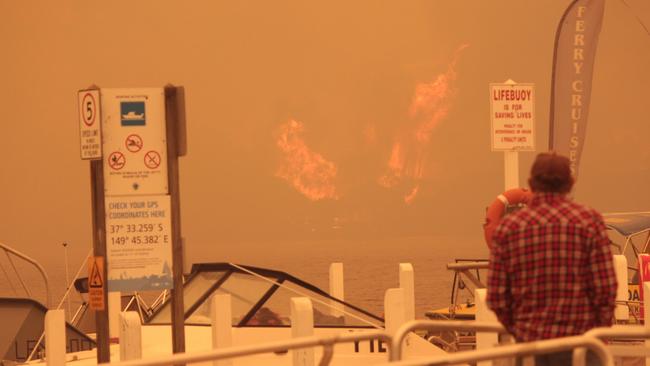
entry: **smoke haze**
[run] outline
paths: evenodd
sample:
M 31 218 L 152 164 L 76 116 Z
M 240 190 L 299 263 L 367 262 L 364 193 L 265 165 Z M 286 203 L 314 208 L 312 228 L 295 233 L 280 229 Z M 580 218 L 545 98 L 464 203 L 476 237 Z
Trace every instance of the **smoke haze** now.
M 90 179 L 88 162 L 80 160 L 77 91 L 94 84 L 103 87 L 161 87 L 168 83 L 186 87 L 188 154 L 180 159 L 182 227 L 188 262 L 232 260 L 231 247 L 239 251 L 269 251 L 274 244 L 289 240 L 325 246 L 328 240 L 364 243 L 378 239 L 372 250 L 408 252 L 408 248 L 381 247 L 400 238 L 455 235 L 475 241 L 476 250 L 465 254 L 485 253 L 481 227 L 486 206 L 503 190 L 503 154 L 490 151 L 489 83 L 511 80 L 535 84 L 536 145 L 541 152 L 548 144 L 548 121 L 553 43 L 558 22 L 569 1 L 342 1 L 312 2 L 285 0 L 277 1 L 114 1 L 0 2 L 1 145 L 0 239 L 53 267 L 60 259 L 60 242 L 70 242 L 71 263 L 78 263 L 91 245 Z M 608 1 L 597 54 L 589 123 L 575 198 L 602 211 L 650 210 L 650 117 L 650 70 L 650 37 L 636 21 L 635 16 L 650 24 L 650 5 L 646 2 L 628 0 L 636 15 L 618 1 Z M 520 153 L 520 181 L 524 186 L 534 153 Z M 300 251 L 285 255 L 288 262 L 301 258 Z M 431 242 L 431 256 L 446 251 Z

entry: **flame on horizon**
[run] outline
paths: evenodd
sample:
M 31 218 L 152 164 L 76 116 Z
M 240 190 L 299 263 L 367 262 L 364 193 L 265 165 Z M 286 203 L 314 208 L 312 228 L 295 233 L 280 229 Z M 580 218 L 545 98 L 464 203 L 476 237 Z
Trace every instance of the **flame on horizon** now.
M 403 181 L 412 185 L 403 199 L 406 204 L 413 203 L 420 189 L 420 184 L 425 172 L 427 147 L 430 146 L 432 134 L 437 125 L 448 115 L 452 105 L 452 100 L 455 95 L 456 91 L 453 87 L 453 83 L 456 79 L 455 67 L 461 51 L 469 46 L 465 44 L 458 47 L 445 73 L 439 74 L 433 81 L 420 83 L 416 86 L 413 98 L 409 108 L 408 114 L 410 118 L 408 125 L 395 139 L 387 165 L 387 172 L 379 178 L 378 183 L 387 188 L 395 187 Z
M 304 127 L 302 123 L 292 119 L 280 126 L 280 132 L 276 142 L 277 146 L 283 152 L 283 162 L 276 172 L 276 176 L 285 180 L 306 197 L 311 200 L 316 201 L 324 199 L 338 199 L 338 195 L 334 183 L 337 173 L 337 168 L 335 164 L 327 160 L 321 155 L 311 150 L 306 144 L 302 136 L 304 131 Z

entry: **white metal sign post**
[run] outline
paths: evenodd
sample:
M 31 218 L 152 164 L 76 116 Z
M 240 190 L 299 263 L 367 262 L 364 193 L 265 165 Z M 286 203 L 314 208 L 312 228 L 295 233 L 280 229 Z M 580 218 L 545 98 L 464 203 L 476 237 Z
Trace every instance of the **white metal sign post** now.
M 90 160 L 92 220 L 92 239 L 94 256 L 90 266 L 89 280 L 91 300 L 91 306 L 95 311 L 96 327 L 97 363 L 110 363 L 110 355 L 108 310 L 106 306 L 108 299 L 106 288 L 103 281 L 106 277 L 106 266 L 103 265 L 106 254 L 106 243 L 104 234 L 105 228 L 104 201 L 104 178 L 101 157 L 102 157 L 101 112 L 100 90 L 96 86 L 78 92 L 81 148 L 81 158 Z
M 535 151 L 534 118 L 534 84 L 518 84 L 511 80 L 499 84 L 490 84 L 492 151 L 504 151 L 504 164 L 505 186 L 506 190 L 519 187 L 519 166 L 518 151 Z

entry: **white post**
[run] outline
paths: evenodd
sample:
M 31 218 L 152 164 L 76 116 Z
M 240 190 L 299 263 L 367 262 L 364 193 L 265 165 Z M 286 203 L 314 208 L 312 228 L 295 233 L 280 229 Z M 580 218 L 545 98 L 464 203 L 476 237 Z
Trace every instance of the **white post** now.
M 63 309 L 57 310 L 48 310 L 45 316 L 45 337 L 46 359 L 46 366 L 64 366 L 66 362 L 65 356 L 66 354 L 66 344 L 65 313 Z
M 120 324 L 119 338 L 120 340 L 120 361 L 137 360 L 142 358 L 142 346 L 141 321 L 138 312 L 132 311 L 127 311 L 119 314 Z
M 614 255 L 614 266 L 617 282 L 617 290 L 616 301 L 628 301 L 628 275 L 627 260 L 624 255 Z M 617 304 L 615 310 L 615 319 L 627 322 L 629 319 L 629 309 L 627 305 L 623 304 Z
M 650 281 L 642 282 L 644 298 L 643 302 L 644 312 L 644 319 L 646 320 L 643 325 L 647 328 L 650 328 L 650 321 L 646 321 L 650 318 L 650 307 L 647 303 L 645 305 L 646 299 L 650 298 Z M 646 357 L 645 364 L 646 366 L 650 366 L 650 357 Z M 646 339 L 645 342 L 645 346 L 646 348 L 650 347 L 650 340 Z M 647 302 L 650 304 L 650 301 Z
M 120 325 L 120 319 L 119 314 L 121 311 L 121 292 L 108 292 L 108 306 L 109 328 L 109 337 L 111 340 L 115 340 L 119 339 Z
M 343 264 L 339 262 L 337 263 L 331 263 L 329 269 L 329 294 L 333 297 L 342 301 L 344 301 L 344 279 Z M 330 315 L 338 317 L 343 316 L 343 311 L 344 309 L 343 304 L 330 300 Z
M 507 190 L 520 187 L 519 178 L 519 152 L 515 150 L 511 151 L 504 151 L 504 174 L 505 190 Z M 507 79 L 504 83 L 510 85 L 516 85 L 517 83 L 511 79 Z
M 291 329 L 293 338 L 311 336 L 314 334 L 314 325 L 312 304 L 309 298 L 303 297 L 295 297 L 291 299 Z M 315 366 L 315 356 L 313 348 L 292 349 L 293 366 Z
M 404 290 L 404 294 L 405 322 L 415 320 L 415 305 L 414 282 L 414 271 L 413 267 L 411 263 L 399 263 L 399 287 Z
M 485 289 L 475 289 L 475 296 L 476 307 L 475 320 L 478 322 L 498 322 L 498 320 L 495 313 L 489 309 L 486 302 L 487 290 Z M 498 345 L 498 333 L 476 332 L 476 348 L 477 350 L 493 348 Z M 477 363 L 477 366 L 489 366 L 493 365 L 493 361 L 482 361 Z
M 385 320 L 385 325 L 387 333 L 391 335 L 394 335 L 398 328 L 405 323 L 405 315 L 406 313 L 404 303 L 405 296 L 404 293 L 404 289 L 400 288 L 394 288 L 392 289 L 388 289 L 385 294 L 384 304 Z
M 505 185 L 505 190 L 507 190 L 520 187 L 519 178 L 519 151 L 504 151 L 504 163 Z
M 210 309 L 210 313 L 212 325 L 212 349 L 232 347 L 232 311 L 231 294 L 216 294 L 211 298 Z M 225 360 L 217 360 L 213 361 L 213 366 L 228 366 L 232 365 L 232 359 L 227 359 Z

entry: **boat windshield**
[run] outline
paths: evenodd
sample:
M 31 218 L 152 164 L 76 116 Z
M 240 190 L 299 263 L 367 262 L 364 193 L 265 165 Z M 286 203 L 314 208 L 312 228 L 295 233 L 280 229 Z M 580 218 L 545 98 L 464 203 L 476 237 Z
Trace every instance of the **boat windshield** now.
M 290 326 L 290 298 L 295 297 L 307 297 L 311 299 L 314 313 L 314 325 L 318 327 L 383 327 L 383 319 L 342 301 L 333 298 L 323 291 L 286 273 L 259 268 L 222 263 L 194 265 L 192 273 L 183 288 L 185 325 L 211 325 L 210 315 L 211 299 L 215 294 L 230 294 L 232 301 L 232 326 Z M 169 324 L 171 320 L 171 301 L 169 301 L 149 320 L 148 324 Z
M 626 256 L 627 262 L 631 264 L 628 268 L 628 277 L 631 284 L 639 284 L 638 267 L 638 256 L 642 253 L 647 253 L 650 246 L 650 211 L 644 212 L 635 212 L 605 213 L 602 215 L 609 233 L 611 244 L 618 249 L 618 253 Z
M 603 216 L 606 226 L 611 229 L 615 230 L 622 235 L 627 237 L 639 234 L 650 232 L 650 212 L 626 212 L 624 213 L 605 213 Z

